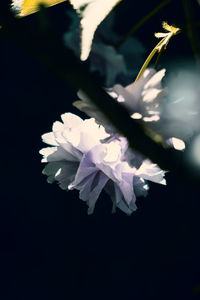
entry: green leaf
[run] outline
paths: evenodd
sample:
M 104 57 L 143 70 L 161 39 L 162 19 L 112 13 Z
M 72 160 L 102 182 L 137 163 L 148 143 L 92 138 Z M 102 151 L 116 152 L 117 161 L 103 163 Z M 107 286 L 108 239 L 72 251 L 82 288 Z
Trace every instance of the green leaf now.
M 67 0 L 12 0 L 12 1 L 11 5 L 13 9 L 17 11 L 18 15 L 21 17 L 29 15 L 38 11 L 39 9 L 39 5 L 42 4 L 46 5 L 47 7 L 56 5 L 57 4 L 65 1 Z

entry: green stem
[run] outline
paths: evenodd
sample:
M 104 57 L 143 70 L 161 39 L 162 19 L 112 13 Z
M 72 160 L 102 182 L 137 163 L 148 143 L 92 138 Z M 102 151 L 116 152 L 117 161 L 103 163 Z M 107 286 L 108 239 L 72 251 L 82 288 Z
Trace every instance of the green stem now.
M 163 46 L 158 54 L 157 59 L 156 57 L 156 61 L 154 65 L 154 69 L 156 70 L 158 66 L 160 60 L 160 56 L 161 57 L 164 50 L 164 48 Z
M 164 7 L 172 1 L 173 0 L 165 0 L 158 5 L 152 10 L 146 14 L 143 18 L 130 29 L 118 43 L 117 42 L 116 48 L 120 47 L 122 43 L 132 35 L 150 19 Z
M 164 37 L 154 48 L 149 55 L 145 61 L 142 67 L 139 72 L 135 81 L 137 81 L 141 76 L 145 70 L 148 66 L 150 62 L 158 50 L 158 46 L 160 46 L 163 42 L 165 39 Z

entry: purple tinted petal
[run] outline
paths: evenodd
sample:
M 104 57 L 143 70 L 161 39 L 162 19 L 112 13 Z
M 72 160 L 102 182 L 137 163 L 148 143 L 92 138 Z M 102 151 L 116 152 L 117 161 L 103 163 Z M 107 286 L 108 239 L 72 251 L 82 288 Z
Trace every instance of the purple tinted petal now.
M 79 164 L 78 162 L 68 162 L 64 165 L 63 165 L 61 169 L 56 173 L 55 178 L 59 183 L 60 188 L 64 190 L 67 190 L 70 183 L 73 181 L 78 168 Z
M 70 186 L 69 188 L 71 189 L 75 188 L 80 189 L 85 182 L 85 179 L 88 180 L 86 179 L 97 171 L 97 169 L 94 163 L 88 158 L 88 154 L 85 155 L 83 155 L 82 159 L 79 166 L 77 173 L 74 180 Z
M 124 197 L 122 192 L 117 184 L 112 182 L 113 181 L 109 181 L 106 185 L 105 187 L 105 191 L 108 193 L 111 198 L 113 202 L 113 207 L 112 212 L 115 212 L 115 208 L 116 206 L 124 212 L 129 215 L 134 211 L 137 209 L 135 202 L 135 198 L 134 197 L 130 203 L 127 203 L 127 202 Z
M 123 173 L 122 176 L 122 180 L 118 185 L 122 193 L 124 198 L 128 204 L 128 206 L 131 202 L 132 201 L 136 201 L 136 198 L 133 189 L 133 174 L 129 173 Z
M 94 213 L 93 212 L 95 205 L 96 202 L 102 190 L 108 181 L 109 179 L 106 175 L 99 171 L 100 172 L 97 172 L 94 179 L 93 180 L 91 187 L 91 189 L 88 200 L 87 201 L 89 207 L 88 210 L 88 214 Z
M 76 172 L 78 168 L 79 163 L 77 162 L 69 162 L 58 161 L 54 162 L 49 162 L 45 167 L 42 172 L 44 174 L 48 176 L 47 180 L 49 183 L 53 183 L 55 180 L 59 182 L 60 187 L 63 189 L 67 189 L 67 186 L 71 183 L 74 178 Z
M 115 195 L 116 203 L 117 207 L 127 214 L 129 215 L 134 211 L 138 208 L 137 207 L 135 203 L 135 199 L 134 199 L 129 203 L 128 204 L 124 197 L 124 196 L 120 189 L 117 185 L 118 184 L 114 184 L 115 190 Z

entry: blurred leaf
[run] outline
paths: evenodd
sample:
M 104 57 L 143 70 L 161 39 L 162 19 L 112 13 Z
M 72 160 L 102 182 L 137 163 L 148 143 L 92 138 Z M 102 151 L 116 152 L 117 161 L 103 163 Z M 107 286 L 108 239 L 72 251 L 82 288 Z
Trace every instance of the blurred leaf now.
M 21 3 L 22 1 L 21 7 L 19 14 L 19 16 L 26 16 L 36 12 L 39 10 L 39 5 L 42 4 L 46 5 L 47 6 L 53 6 L 59 3 L 66 1 L 67 0 L 27 0 L 21 1 L 15 0 L 13 2 L 13 6 L 16 5 L 18 5 L 19 1 Z
M 114 6 L 118 4 L 121 0 L 69 0 L 81 18 L 81 26 L 82 30 L 81 39 L 81 60 L 85 60 L 87 59 L 91 49 L 91 46 L 94 34 L 98 26 L 104 19 L 114 7 Z

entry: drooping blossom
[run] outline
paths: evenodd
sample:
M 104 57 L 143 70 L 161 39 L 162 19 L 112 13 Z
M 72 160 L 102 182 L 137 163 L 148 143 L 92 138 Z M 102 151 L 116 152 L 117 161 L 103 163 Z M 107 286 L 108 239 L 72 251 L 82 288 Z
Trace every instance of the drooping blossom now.
M 164 107 L 166 107 L 167 97 L 166 99 L 167 89 L 162 87 L 162 80 L 165 74 L 165 69 L 161 70 L 157 72 L 153 69 L 146 69 L 140 78 L 140 79 L 125 87 L 119 84 L 115 85 L 111 88 L 106 90 L 109 94 L 111 96 L 118 102 L 126 107 L 129 113 L 131 118 L 140 120 L 140 122 L 144 122 L 144 125 L 153 132 L 160 135 L 170 147 L 174 147 L 177 150 L 184 150 L 185 144 L 175 125 L 174 130 L 168 130 L 170 121 L 164 113 Z M 76 101 L 72 104 L 80 110 L 84 112 L 88 115 L 95 118 L 95 119 L 98 124 L 102 124 L 110 135 L 104 142 L 110 141 L 113 137 L 120 136 L 111 123 L 108 122 L 104 115 L 90 100 L 82 91 L 78 91 L 78 95 L 81 100 Z M 130 166 L 134 167 L 136 161 L 141 163 L 145 158 L 144 156 L 129 148 L 127 140 L 125 138 L 126 150 L 124 153 L 124 160 L 128 162 Z M 176 120 L 171 120 L 174 124 Z
M 42 162 L 48 162 L 42 173 L 48 176 L 47 181 L 50 183 L 57 181 L 62 189 L 67 190 L 75 189 L 79 190 L 79 197 L 88 204 L 88 213 L 92 213 L 98 198 L 103 189 L 109 194 L 113 202 L 113 210 L 117 207 L 126 213 L 131 214 L 136 208 L 136 196 L 146 196 L 148 188 L 147 180 L 163 184 L 165 184 L 164 173 L 159 167 L 147 160 L 140 161 L 137 167 L 130 167 L 128 163 L 124 161 L 124 152 L 127 146 L 125 138 L 117 138 L 107 143 L 100 142 L 109 136 L 106 132 L 103 126 L 98 125 L 93 118 L 84 120 L 75 115 L 70 113 L 66 113 L 61 116 L 63 123 L 57 121 L 53 125 L 53 131 L 42 136 L 43 141 L 53 147 L 43 148 L 40 152 L 43 156 Z
M 106 90 L 109 94 L 111 96 L 127 108 L 129 112 L 131 117 L 135 119 L 143 119 L 143 121 L 151 123 L 160 120 L 160 105 L 164 100 L 164 96 L 166 93 L 166 89 L 163 89 L 161 85 L 161 81 L 165 74 L 165 70 L 164 69 L 158 72 L 153 69 L 146 69 L 145 71 L 139 80 L 125 87 L 118 84 L 113 86 L 112 88 Z M 79 91 L 78 96 L 83 100 L 73 102 L 73 105 L 77 108 L 84 112 L 88 115 L 95 118 L 99 124 L 103 124 L 107 132 L 114 132 L 115 130 L 112 125 L 108 123 L 103 114 L 95 105 L 91 103 L 90 99 L 81 91 Z

